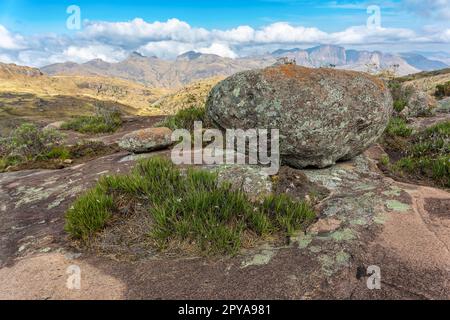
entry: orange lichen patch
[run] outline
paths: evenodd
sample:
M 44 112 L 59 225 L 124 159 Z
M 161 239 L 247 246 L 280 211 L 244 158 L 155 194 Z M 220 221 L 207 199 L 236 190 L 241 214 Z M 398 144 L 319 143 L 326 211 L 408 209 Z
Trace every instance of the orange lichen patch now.
M 171 135 L 172 131 L 168 128 L 162 127 L 161 128 L 157 128 L 145 129 L 140 130 L 136 132 L 135 133 L 136 137 L 141 139 L 145 139 L 150 137 L 159 137 L 169 135 Z
M 294 65 L 278 65 L 280 66 L 269 67 L 264 70 L 264 74 L 268 79 L 276 81 L 278 79 L 283 78 L 287 78 L 294 79 L 300 81 L 313 78 L 314 77 L 321 78 L 326 77 L 330 77 L 338 79 L 346 78 L 350 79 L 359 76 L 363 76 L 370 79 L 378 86 L 380 90 L 385 90 L 385 84 L 380 78 L 364 73 L 354 71 L 344 70 L 339 70 L 328 68 L 310 68 Z

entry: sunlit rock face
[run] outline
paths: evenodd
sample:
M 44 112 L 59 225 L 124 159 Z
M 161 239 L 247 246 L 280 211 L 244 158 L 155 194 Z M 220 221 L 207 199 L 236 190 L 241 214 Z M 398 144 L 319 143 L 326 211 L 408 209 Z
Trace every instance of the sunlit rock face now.
M 388 89 L 381 79 L 362 73 L 325 68 L 313 69 L 292 65 L 279 65 L 264 69 L 240 72 L 224 80 L 214 87 L 210 93 L 206 106 L 208 116 L 216 126 L 222 129 L 280 129 L 280 152 L 283 163 L 299 168 L 311 166 L 323 168 L 332 165 L 337 161 L 350 159 L 360 154 L 379 138 L 385 129 L 392 111 L 392 98 Z

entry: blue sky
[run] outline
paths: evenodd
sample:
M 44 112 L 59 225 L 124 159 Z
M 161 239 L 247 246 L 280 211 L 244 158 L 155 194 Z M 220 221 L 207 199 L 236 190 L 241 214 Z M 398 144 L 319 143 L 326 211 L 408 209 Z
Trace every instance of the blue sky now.
M 0 0 L 0 61 L 37 65 L 70 59 L 79 62 L 95 57 L 108 59 L 113 61 L 121 59 L 134 50 L 167 58 L 172 58 L 186 49 L 232 57 L 253 53 L 259 53 L 279 47 L 306 47 L 325 42 L 350 47 L 399 51 L 420 50 L 449 51 L 450 35 L 450 0 L 385 0 L 363 1 L 343 0 L 339 1 L 285 0 L 208 0 L 130 0 L 126 1 L 112 0 Z M 66 10 L 69 5 L 77 5 L 81 10 L 82 29 L 73 31 L 66 28 L 67 15 Z M 370 5 L 379 5 L 381 12 L 381 25 L 376 31 L 366 30 L 366 23 L 369 16 L 366 9 Z
M 241 25 L 249 25 L 253 27 L 259 27 L 272 22 L 283 21 L 301 25 L 319 28 L 326 31 L 336 31 L 355 24 L 364 24 L 367 18 L 366 7 L 370 4 L 377 4 L 381 7 L 385 23 L 392 27 L 398 27 L 408 25 L 417 27 L 427 22 L 426 17 L 414 16 L 413 12 L 398 9 L 395 5 L 401 1 L 334 1 L 320 0 L 316 1 L 308 0 L 223 0 L 219 1 L 207 0 L 127 0 L 75 0 L 71 1 L 51 0 L 2 0 L 0 6 L 0 23 L 12 30 L 25 33 L 44 32 L 65 32 L 66 8 L 73 4 L 78 5 L 82 10 L 82 19 L 109 21 L 126 21 L 138 17 L 142 18 L 147 21 L 165 21 L 171 18 L 177 18 L 188 23 L 193 26 L 198 27 L 226 29 Z

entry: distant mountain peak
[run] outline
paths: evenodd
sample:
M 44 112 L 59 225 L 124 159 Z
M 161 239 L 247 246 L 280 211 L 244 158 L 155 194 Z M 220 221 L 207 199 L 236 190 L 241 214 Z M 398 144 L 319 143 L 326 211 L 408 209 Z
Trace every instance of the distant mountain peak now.
M 131 57 L 140 58 L 145 58 L 145 56 L 140 53 L 136 51 L 133 51 L 130 55 L 130 59 Z
M 202 56 L 202 53 L 201 53 L 194 51 L 189 51 L 182 54 L 177 57 L 177 60 L 182 60 L 189 61 L 194 60 Z
M 301 51 L 302 50 L 298 48 L 295 48 L 291 49 L 279 49 L 275 51 L 272 52 L 272 56 L 273 55 L 277 56 L 289 53 L 293 53 Z

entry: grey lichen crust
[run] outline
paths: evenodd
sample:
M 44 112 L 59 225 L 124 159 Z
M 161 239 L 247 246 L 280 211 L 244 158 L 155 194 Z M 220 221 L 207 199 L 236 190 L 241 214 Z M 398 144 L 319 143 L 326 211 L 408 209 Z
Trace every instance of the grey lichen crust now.
M 208 116 L 220 129 L 251 129 L 255 128 L 280 130 L 280 151 L 283 162 L 297 168 L 312 166 L 321 168 L 333 165 L 336 161 L 350 159 L 361 153 L 377 140 L 386 128 L 392 109 L 392 98 L 387 88 L 381 80 L 363 73 L 322 68 L 312 69 L 291 65 L 281 65 L 259 70 L 240 72 L 222 81 L 211 90 L 206 106 Z

